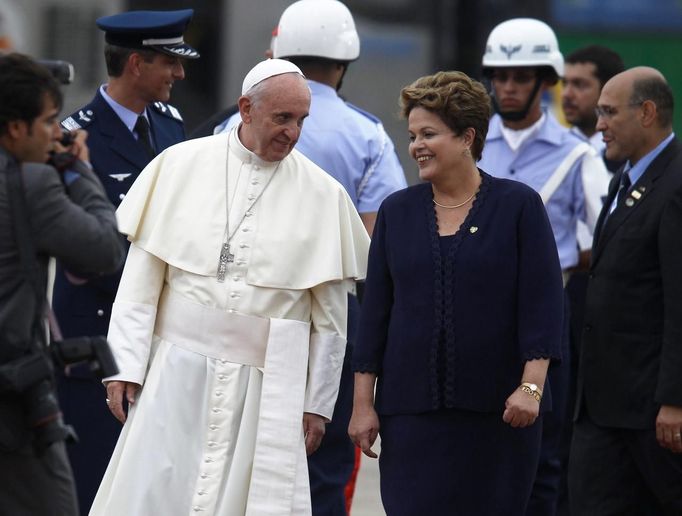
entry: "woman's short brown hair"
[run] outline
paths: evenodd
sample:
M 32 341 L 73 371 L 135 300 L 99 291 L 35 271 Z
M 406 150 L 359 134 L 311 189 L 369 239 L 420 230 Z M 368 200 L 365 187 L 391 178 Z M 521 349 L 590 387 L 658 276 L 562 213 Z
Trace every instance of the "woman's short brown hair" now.
M 400 97 L 402 115 L 406 118 L 414 108 L 423 108 L 432 112 L 439 116 L 448 127 L 459 137 L 468 127 L 474 128 L 475 134 L 471 149 L 473 157 L 477 162 L 481 157 L 492 111 L 490 98 L 484 86 L 479 82 L 472 79 L 463 72 L 455 71 L 442 71 L 433 75 L 421 77 L 410 85 L 403 88 Z

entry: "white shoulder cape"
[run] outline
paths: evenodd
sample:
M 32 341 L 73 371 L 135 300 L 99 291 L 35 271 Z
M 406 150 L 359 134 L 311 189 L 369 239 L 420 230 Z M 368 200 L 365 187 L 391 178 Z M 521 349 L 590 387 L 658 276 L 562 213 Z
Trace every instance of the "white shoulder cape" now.
M 342 186 L 298 151 L 294 150 L 281 163 L 258 203 L 259 220 L 246 279 L 249 284 L 263 287 L 289 289 L 306 289 L 327 281 L 365 278 L 369 238 L 356 210 Z M 139 247 L 177 268 L 200 275 L 215 276 L 226 224 L 225 191 L 225 176 L 228 134 L 218 135 L 187 141 L 168 148 L 156 157 L 143 171 L 131 188 L 117 211 L 119 230 Z

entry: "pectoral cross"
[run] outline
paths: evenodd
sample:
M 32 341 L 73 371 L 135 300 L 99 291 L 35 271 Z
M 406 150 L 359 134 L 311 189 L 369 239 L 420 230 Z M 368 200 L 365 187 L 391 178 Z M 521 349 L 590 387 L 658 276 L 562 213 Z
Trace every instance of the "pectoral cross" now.
M 234 263 L 234 255 L 230 251 L 230 246 L 227 242 L 222 245 L 219 261 L 217 276 L 217 280 L 220 282 L 224 282 L 227 269 L 227 263 Z

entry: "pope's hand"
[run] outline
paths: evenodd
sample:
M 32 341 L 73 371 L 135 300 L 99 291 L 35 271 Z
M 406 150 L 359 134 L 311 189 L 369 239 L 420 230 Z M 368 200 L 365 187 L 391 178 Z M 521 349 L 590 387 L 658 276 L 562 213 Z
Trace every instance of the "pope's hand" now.
M 126 420 L 126 413 L 123 408 L 123 400 L 124 394 L 130 406 L 134 403 L 137 391 L 140 389 L 140 385 L 135 383 L 122 381 L 108 381 L 106 385 L 107 398 L 106 402 L 113 415 L 123 424 Z
M 310 455 L 318 449 L 325 433 L 325 418 L 319 415 L 311 413 L 304 413 L 303 420 L 303 427 L 306 451 L 307 455 Z

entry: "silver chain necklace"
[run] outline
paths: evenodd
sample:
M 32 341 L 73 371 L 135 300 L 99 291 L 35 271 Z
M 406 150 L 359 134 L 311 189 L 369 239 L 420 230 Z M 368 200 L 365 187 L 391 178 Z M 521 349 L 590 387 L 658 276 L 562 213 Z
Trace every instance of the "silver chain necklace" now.
M 246 216 L 261 197 L 271 182 L 281 163 L 280 161 L 270 176 L 264 187 L 251 203 L 245 210 L 234 229 L 230 232 L 229 211 L 230 213 L 229 190 L 229 166 L 230 144 L 229 142 L 231 134 L 228 137 L 228 145 L 225 172 L 225 195 L 226 217 L 226 225 L 224 234 L 225 238 L 220 251 L 217 275 L 217 282 L 224 282 L 228 264 L 234 262 L 234 254 L 230 252 L 230 243 L 236 232 L 243 222 Z M 243 161 L 240 166 L 243 166 Z

